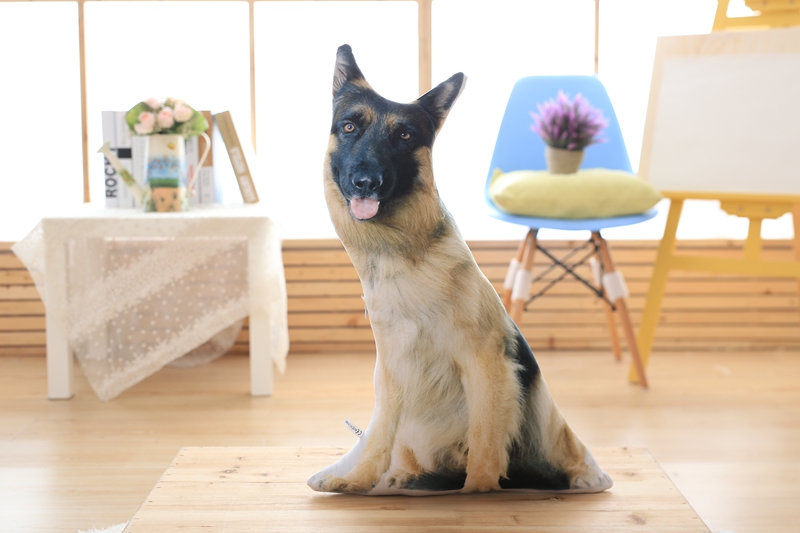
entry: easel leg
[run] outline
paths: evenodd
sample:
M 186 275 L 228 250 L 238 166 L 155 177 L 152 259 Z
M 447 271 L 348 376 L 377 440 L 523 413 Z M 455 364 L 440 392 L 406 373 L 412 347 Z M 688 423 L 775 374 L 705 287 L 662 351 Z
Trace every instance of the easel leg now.
M 644 306 L 637 344 L 643 367 L 647 367 L 653 344 L 657 325 L 665 291 L 671 260 L 675 246 L 677 229 L 683 205 L 683 199 L 672 199 L 665 229 L 654 265 L 653 273 Z M 629 380 L 634 383 L 638 382 L 637 370 L 632 366 L 629 372 Z
M 614 304 L 620 314 L 621 322 L 638 380 L 639 384 L 644 388 L 648 387 L 646 376 L 639 352 L 636 338 L 624 297 L 616 295 L 614 298 Z M 598 246 L 606 275 L 615 273 L 615 267 L 606 241 L 600 236 L 599 232 L 595 232 L 593 235 Z
M 533 231 L 532 228 L 520 242 L 515 256 L 510 263 L 507 275 L 504 284 L 504 293 L 502 301 L 506 311 L 510 311 L 512 299 L 513 286 L 516 274 L 522 262 L 524 251 L 528 242 L 532 235 Z
M 512 306 L 510 315 L 513 321 L 519 326 L 521 323 L 522 314 L 524 310 L 525 303 L 530 295 L 530 290 L 534 257 L 537 245 L 537 237 L 538 229 L 532 228 L 526 240 L 523 256 L 522 263 L 515 277 L 514 285 L 512 295 Z
M 795 205 L 792 212 L 794 231 L 794 249 L 795 257 L 799 263 L 800 261 L 800 205 Z M 798 280 L 798 300 L 800 303 L 800 277 Z M 797 309 L 800 313 L 800 304 Z

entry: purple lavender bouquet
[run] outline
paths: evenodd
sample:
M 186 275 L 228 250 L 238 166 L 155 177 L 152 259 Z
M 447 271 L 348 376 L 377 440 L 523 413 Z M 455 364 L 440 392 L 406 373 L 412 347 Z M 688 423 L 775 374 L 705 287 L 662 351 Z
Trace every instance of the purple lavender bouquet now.
M 579 92 L 572 101 L 564 92 L 559 90 L 556 98 L 537 105 L 538 114 L 530 113 L 534 121 L 531 130 L 539 135 L 547 145 L 555 148 L 573 151 L 582 150 L 589 145 L 606 141 L 597 137 L 608 125 L 608 120 L 603 116 L 602 111 L 592 106 Z

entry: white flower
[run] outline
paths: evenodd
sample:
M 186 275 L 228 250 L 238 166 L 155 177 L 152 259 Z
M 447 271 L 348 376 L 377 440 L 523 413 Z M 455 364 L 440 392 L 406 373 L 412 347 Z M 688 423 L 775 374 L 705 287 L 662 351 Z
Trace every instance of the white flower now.
M 147 106 L 154 110 L 158 110 L 161 108 L 161 104 L 158 98 L 152 97 L 148 98 L 144 102 Z
M 177 105 L 174 109 L 174 117 L 175 121 L 182 123 L 188 121 L 193 115 L 193 110 L 189 107 L 181 103 Z
M 134 130 L 137 134 L 141 135 L 145 135 L 153 133 L 153 125 L 146 125 L 138 121 L 134 126 Z
M 141 112 L 138 117 L 138 121 L 146 127 L 150 128 L 151 132 L 155 123 L 155 114 L 148 112 Z
M 165 107 L 158 113 L 157 118 L 157 122 L 160 127 L 165 129 L 169 128 L 173 126 L 175 121 L 172 109 Z

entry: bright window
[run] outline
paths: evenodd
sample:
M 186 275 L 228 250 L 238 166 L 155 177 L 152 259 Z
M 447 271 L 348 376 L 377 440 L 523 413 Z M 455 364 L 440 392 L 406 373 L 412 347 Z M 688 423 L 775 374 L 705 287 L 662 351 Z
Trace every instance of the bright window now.
M 78 205 L 83 201 L 83 178 L 81 148 L 81 131 L 77 3 L 67 2 L 39 3 L 25 2 L 15 3 L 1 2 L 0 8 L 0 100 L 3 104 L 3 115 L 0 135 L 0 241 L 15 241 L 24 237 L 44 215 L 61 204 Z
M 246 2 L 87 2 L 85 6 L 89 143 L 91 158 L 92 202 L 104 205 L 103 157 L 94 153 L 102 144 L 101 112 L 105 110 L 122 111 L 151 96 L 160 98 L 179 97 L 197 109 L 215 112 L 230 110 L 235 116 L 246 118 L 236 123 L 241 139 L 250 140 L 250 98 L 249 94 L 250 76 L 248 6 Z M 221 170 L 216 177 L 227 199 L 242 202 L 230 165 L 216 165 Z M 228 155 L 219 141 L 214 151 L 218 161 L 225 161 Z
M 259 162 L 263 184 L 259 183 L 260 190 L 268 191 L 270 203 L 279 214 L 286 238 L 320 238 L 335 237 L 324 199 L 322 178 L 323 162 L 331 124 L 332 81 L 337 47 L 349 43 L 364 75 L 374 89 L 388 99 L 407 102 L 418 97 L 417 3 L 408 1 L 306 2 L 256 2 L 256 125 Z

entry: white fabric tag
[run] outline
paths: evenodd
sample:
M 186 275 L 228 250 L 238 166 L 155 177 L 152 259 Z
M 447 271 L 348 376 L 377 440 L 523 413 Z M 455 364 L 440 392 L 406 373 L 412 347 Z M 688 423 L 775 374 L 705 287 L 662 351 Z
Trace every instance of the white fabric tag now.
M 503 285 L 505 289 L 512 289 L 516 274 L 520 266 L 520 262 L 516 258 L 512 258 L 510 262 L 508 271 Z
M 610 301 L 613 302 L 621 298 L 629 298 L 629 292 L 622 274 L 620 271 L 614 271 L 616 272 L 603 274 L 603 286 Z
M 517 300 L 522 299 L 527 300 L 530 294 L 530 290 L 532 281 L 532 273 L 521 268 L 516 273 L 512 294 L 512 300 Z
M 348 419 L 345 419 L 344 423 L 347 428 L 358 437 L 361 438 L 363 435 L 365 433 Z
M 594 257 L 590 257 L 589 264 L 595 285 L 600 286 L 602 282 L 601 277 L 601 273 L 600 262 Z

